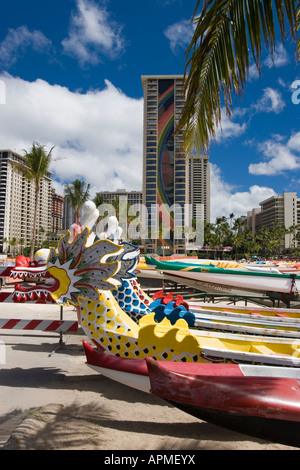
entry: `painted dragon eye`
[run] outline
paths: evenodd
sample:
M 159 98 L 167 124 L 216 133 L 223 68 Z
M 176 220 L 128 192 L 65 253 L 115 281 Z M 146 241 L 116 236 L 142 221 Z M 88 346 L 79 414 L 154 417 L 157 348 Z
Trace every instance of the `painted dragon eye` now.
M 69 274 L 65 269 L 57 267 L 58 266 L 51 266 L 53 267 L 49 267 L 49 273 L 50 273 L 52 277 L 59 281 L 59 286 L 57 290 L 51 293 L 52 298 L 57 302 L 60 302 L 65 297 L 66 297 L 69 292 L 70 287 L 73 287 L 74 292 L 79 290 L 72 286 L 71 285 L 73 276 L 72 275 L 72 279 Z
M 80 292 L 80 288 L 76 287 L 76 283 L 80 282 L 81 276 L 76 275 L 76 268 L 70 268 L 71 260 L 61 265 L 58 259 L 55 263 L 56 264 L 48 266 L 48 270 L 51 276 L 57 281 L 58 287 L 55 291 L 51 293 L 52 298 L 59 304 L 62 304 L 70 302 L 74 302 L 74 297 Z

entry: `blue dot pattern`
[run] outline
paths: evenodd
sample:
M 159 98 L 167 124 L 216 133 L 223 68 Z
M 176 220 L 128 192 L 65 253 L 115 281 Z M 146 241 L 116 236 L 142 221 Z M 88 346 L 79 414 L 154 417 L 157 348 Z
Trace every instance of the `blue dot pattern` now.
M 115 298 L 121 308 L 129 314 L 134 321 L 138 322 L 141 317 L 146 314 L 150 313 L 151 311 L 147 305 L 142 301 L 135 291 L 130 281 L 131 280 L 126 280 L 122 279 L 122 285 L 112 291 Z

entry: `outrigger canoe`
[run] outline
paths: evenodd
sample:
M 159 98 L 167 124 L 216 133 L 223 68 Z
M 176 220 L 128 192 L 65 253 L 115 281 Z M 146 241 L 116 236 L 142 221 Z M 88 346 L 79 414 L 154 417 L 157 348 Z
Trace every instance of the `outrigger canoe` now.
M 151 392 L 179 409 L 202 420 L 236 431 L 270 441 L 292 446 L 300 447 L 300 387 L 298 377 L 266 376 L 244 376 L 235 373 L 235 369 L 228 367 L 228 373 L 221 374 L 206 373 L 201 365 L 196 372 L 187 369 L 179 371 L 174 370 L 149 358 L 146 360 L 150 380 Z M 211 365 L 211 371 L 213 370 L 215 365 Z
M 240 292 L 256 292 L 263 293 L 278 292 L 282 294 L 297 294 L 300 290 L 300 275 L 295 273 L 286 273 L 266 271 L 241 269 L 237 268 L 224 268 L 213 265 L 196 265 L 192 263 L 172 262 L 159 261 L 154 258 L 145 256 L 146 262 L 162 272 L 166 278 L 170 279 L 176 282 L 184 283 L 191 286 L 198 282 L 218 287 L 223 286 L 224 289 L 239 289 Z

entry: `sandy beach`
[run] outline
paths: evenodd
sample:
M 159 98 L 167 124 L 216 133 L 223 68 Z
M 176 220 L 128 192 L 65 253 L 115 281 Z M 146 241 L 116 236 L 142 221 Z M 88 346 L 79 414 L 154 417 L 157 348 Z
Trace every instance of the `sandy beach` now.
M 59 334 L 36 331 L 10 330 L 1 329 L 0 334 L 2 357 L 0 376 L 0 449 L 5 450 L 71 450 L 132 451 L 136 450 L 169 451 L 175 452 L 209 450 L 295 450 L 295 448 L 252 438 L 199 420 L 169 405 L 153 395 L 140 392 L 112 381 L 96 373 L 86 365 L 82 342 L 86 337 L 82 332 L 64 335 L 61 346 Z M 47 319 L 59 319 L 60 311 L 57 305 L 17 304 L 1 303 L 0 318 Z M 76 320 L 76 312 L 71 306 L 63 310 L 63 320 Z

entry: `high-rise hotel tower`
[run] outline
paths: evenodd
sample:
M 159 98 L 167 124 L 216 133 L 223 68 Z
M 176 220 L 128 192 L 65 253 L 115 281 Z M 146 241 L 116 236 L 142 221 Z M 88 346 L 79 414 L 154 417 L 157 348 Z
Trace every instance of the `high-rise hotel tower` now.
M 25 164 L 25 158 L 12 150 L 0 150 L 0 252 L 6 250 L 10 245 L 9 240 L 15 239 L 17 243 L 22 239 L 22 245 L 26 246 L 30 244 L 32 238 L 33 220 L 35 200 L 35 189 L 34 182 L 26 179 L 27 178 L 16 170 L 14 162 Z M 41 244 L 40 235 L 52 231 L 52 206 L 51 173 L 49 172 L 40 180 L 40 194 L 38 203 L 37 226 L 37 235 L 36 242 Z
M 175 131 L 185 103 L 185 98 L 183 90 L 183 75 L 171 75 L 169 76 L 142 76 L 142 80 L 144 99 L 144 131 L 143 154 L 143 204 L 146 208 L 145 221 L 147 232 L 144 242 L 146 252 L 159 254 L 184 253 L 186 248 L 185 228 L 188 223 L 187 216 L 190 218 L 195 212 L 194 208 L 190 209 L 188 213 L 185 209 L 187 205 L 193 205 L 194 201 L 200 202 L 204 207 L 203 212 L 205 220 L 209 221 L 209 169 L 208 157 L 205 157 L 205 161 L 199 157 L 191 165 L 183 150 L 183 133 Z M 197 165 L 201 165 L 201 179 L 195 188 L 193 180 L 193 174 Z M 196 197 L 197 187 L 199 188 L 199 198 Z

